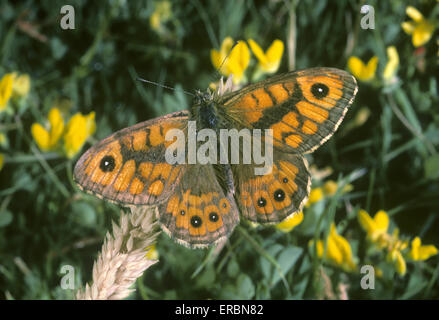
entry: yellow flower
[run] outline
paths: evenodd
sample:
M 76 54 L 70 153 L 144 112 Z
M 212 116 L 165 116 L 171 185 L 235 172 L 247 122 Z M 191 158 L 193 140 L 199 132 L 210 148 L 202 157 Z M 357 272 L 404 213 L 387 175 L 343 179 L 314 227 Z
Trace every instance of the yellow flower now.
M 398 274 L 404 276 L 406 272 L 406 262 L 404 257 L 414 261 L 425 260 L 438 253 L 438 249 L 432 245 L 421 245 L 421 240 L 418 236 L 411 242 L 411 249 L 409 253 L 403 255 L 402 251 L 406 250 L 408 247 L 408 241 L 399 239 L 399 229 L 395 228 L 392 235 L 388 234 L 389 218 L 387 214 L 382 210 L 377 213 L 373 219 L 369 215 L 366 211 L 360 210 L 358 213 L 358 218 L 361 225 L 367 233 L 369 238 L 381 248 L 385 248 L 387 252 L 387 260 L 393 264 Z
M 64 134 L 64 150 L 67 157 L 70 158 L 74 157 L 81 149 L 83 145 L 86 141 L 95 131 L 96 127 L 95 122 L 95 114 L 96 113 L 92 112 L 85 116 L 80 113 L 76 113 L 69 121 L 66 127 L 66 130 Z
M 146 254 L 146 258 L 150 260 L 157 260 L 159 258 L 159 254 L 156 248 L 156 245 L 154 244 L 150 246 L 145 249 L 149 251 Z
M 318 257 L 321 258 L 323 257 L 324 251 L 324 244 L 322 240 L 318 240 L 316 244 L 317 254 Z M 313 241 L 312 239 L 310 242 L 310 246 L 312 246 L 314 242 Z
M 0 82 L 0 112 L 5 110 L 8 102 L 12 94 L 13 85 L 16 74 L 14 73 L 8 73 L 3 76 Z
M 374 219 L 364 210 L 359 210 L 358 214 L 358 218 L 359 222 L 363 229 L 367 232 L 367 237 L 373 242 L 377 242 L 380 246 L 384 246 L 385 244 L 379 242 L 382 238 L 387 232 L 389 225 L 389 217 L 385 211 L 381 210 L 375 214 Z
M 404 276 L 406 272 L 406 263 L 402 255 L 401 251 L 396 248 L 395 248 L 393 249 L 392 249 L 388 252 L 387 259 L 389 262 L 393 262 L 394 266 L 396 270 L 399 275 Z
M 399 237 L 399 229 L 397 228 L 395 228 L 392 234 L 390 238 L 389 236 L 388 242 L 387 240 L 390 250 L 396 248 L 396 249 L 401 251 L 406 249 L 408 246 L 408 241 L 406 240 L 400 240 Z
M 276 39 L 267 50 L 265 54 L 261 47 L 252 39 L 249 39 L 248 42 L 251 49 L 257 58 L 259 62 L 258 67 L 262 72 L 269 73 L 275 73 L 279 68 L 283 53 L 284 49 L 284 43 L 280 40 Z
M 58 108 L 52 108 L 49 112 L 48 117 L 49 129 L 44 128 L 41 124 L 37 123 L 32 124 L 31 131 L 32 135 L 38 146 L 42 151 L 46 151 L 55 150 L 63 132 L 64 128 L 64 121 Z
M 171 3 L 168 1 L 161 1 L 155 3 L 155 9 L 151 16 L 150 17 L 150 24 L 151 28 L 157 32 L 162 32 L 163 24 L 169 20 L 171 18 L 172 14 L 171 7 Z
M 425 19 L 421 13 L 415 8 L 409 5 L 406 9 L 406 14 L 414 21 L 404 22 L 400 25 L 408 35 L 412 35 L 412 43 L 415 47 L 419 47 L 423 45 L 428 42 L 431 38 L 434 31 L 434 24 Z
M 376 266 L 373 266 L 375 273 L 375 274 L 378 278 L 382 278 L 383 277 L 383 273 L 382 269 Z
M 226 37 L 222 42 L 220 50 L 218 51 L 214 49 L 211 50 L 211 59 L 212 63 L 216 69 L 220 68 L 221 64 L 223 64 L 220 70 L 218 70 L 226 76 L 230 73 L 227 73 L 227 67 L 226 65 L 227 61 L 224 61 L 231 48 L 233 47 L 234 42 L 232 38 L 230 37 Z
M 371 114 L 371 112 L 368 107 L 363 107 L 359 109 L 353 121 L 354 127 L 358 127 L 363 125 L 369 118 Z
M 337 192 L 338 186 L 338 185 L 335 181 L 331 180 L 329 180 L 323 185 L 323 189 L 325 193 L 325 194 L 329 195 L 333 195 Z
M 4 165 L 4 154 L 2 153 L 0 153 L 0 171 L 1 171 Z
M 348 63 L 348 67 L 354 76 L 360 80 L 364 81 L 368 81 L 372 80 L 375 76 L 376 71 L 378 63 L 378 57 L 375 56 L 370 59 L 366 65 L 362 60 L 355 56 L 353 56 L 349 58 Z
M 218 71 L 226 76 L 233 74 L 233 82 L 236 84 L 245 82 L 246 80 L 244 72 L 247 68 L 249 64 L 250 58 L 250 52 L 247 45 L 244 41 L 239 41 L 230 53 L 230 50 L 233 46 L 234 42 L 231 37 L 226 37 L 223 41 L 221 46 L 220 51 L 215 50 L 211 50 L 211 60 L 215 68 L 220 70 Z
M 312 189 L 309 196 L 308 201 L 305 206 L 308 207 L 312 204 L 319 201 L 324 197 L 322 188 L 321 187 L 317 187 L 317 188 Z
M 386 65 L 384 70 L 383 75 L 384 80 L 389 81 L 395 76 L 397 69 L 399 65 L 399 56 L 397 51 L 395 47 L 391 46 L 387 48 L 388 61 Z
M 323 190 L 326 196 L 334 196 L 338 189 L 338 183 L 332 180 L 328 180 L 323 186 Z M 345 185 L 342 191 L 342 193 L 346 193 L 351 191 L 353 190 L 353 186 L 350 184 L 346 184 L 348 185 Z
M 352 250 L 350 245 L 346 238 L 338 234 L 334 222 L 331 225 L 330 233 L 327 240 L 327 249 L 324 258 L 331 263 L 339 267 L 348 272 L 355 271 L 357 267 L 353 259 Z M 318 240 L 316 244 L 317 250 L 317 257 L 322 258 L 324 254 L 324 244 L 322 240 Z
M 304 217 L 302 211 L 299 211 L 301 212 L 289 216 L 280 223 L 276 225 L 276 228 L 286 233 L 289 232 L 302 222 Z
M 13 88 L 12 87 L 13 92 L 13 96 L 18 97 L 22 97 L 27 96 L 28 93 L 30 89 L 30 78 L 28 74 L 22 74 L 14 79 Z
M 433 245 L 421 245 L 421 238 L 417 237 L 411 241 L 411 249 L 408 255 L 408 257 L 412 260 L 417 261 L 421 261 L 426 260 L 432 256 L 438 254 L 438 249 Z

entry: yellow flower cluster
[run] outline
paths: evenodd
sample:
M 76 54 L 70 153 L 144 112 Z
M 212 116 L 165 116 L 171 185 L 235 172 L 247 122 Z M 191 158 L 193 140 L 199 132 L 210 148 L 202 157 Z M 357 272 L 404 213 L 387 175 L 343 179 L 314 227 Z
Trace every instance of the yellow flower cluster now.
M 360 224 L 367 234 L 367 239 L 379 249 L 383 249 L 387 251 L 387 260 L 393 264 L 397 273 L 403 276 L 406 272 L 406 260 L 419 261 L 425 260 L 438 253 L 438 249 L 432 245 L 421 245 L 421 241 L 419 237 L 416 237 L 411 243 L 411 248 L 409 252 L 405 252 L 409 244 L 407 240 L 401 240 L 399 237 L 399 230 L 395 229 L 392 234 L 388 234 L 389 218 L 386 212 L 382 210 L 378 211 L 373 218 L 364 210 L 359 210 L 358 215 L 358 219 Z
M 27 96 L 30 89 L 30 79 L 29 75 L 25 74 L 17 75 L 17 72 L 11 72 L 13 73 L 8 73 L 3 76 L 0 81 L 0 113 L 6 110 L 11 99 L 18 99 L 23 98 Z M 4 146 L 6 139 L 5 135 L 2 133 L 0 133 L 0 145 Z M 4 154 L 0 152 L 0 171 L 4 165 Z
M 320 240 L 316 241 L 317 256 L 322 259 L 333 265 L 341 268 L 345 271 L 350 272 L 355 271 L 357 267 L 354 261 L 351 247 L 347 239 L 337 233 L 336 227 L 334 223 L 332 223 L 329 235 L 326 241 Z M 309 207 L 312 204 L 321 200 L 326 197 L 329 197 L 335 195 L 340 186 L 333 180 L 329 180 L 321 187 L 313 188 L 310 193 L 308 202 L 305 207 Z M 305 216 L 302 211 L 297 214 L 293 215 L 276 225 L 276 228 L 284 232 L 289 232 L 302 222 Z M 350 191 L 354 188 L 350 184 L 345 186 L 341 192 L 345 193 Z M 314 241 L 309 241 L 310 248 L 314 245 Z M 325 242 L 326 244 L 326 252 L 325 249 Z
M 13 80 L 14 77 L 13 74 L 5 74 L 0 81 L 0 111 L 6 110 L 6 106 L 12 94 Z
M 309 207 L 313 204 L 321 200 L 325 197 L 329 197 L 334 195 L 337 191 L 339 187 L 337 183 L 333 180 L 329 180 L 321 187 L 313 188 L 310 192 L 309 196 L 308 201 L 304 207 Z M 298 213 L 288 217 L 283 221 L 275 226 L 278 229 L 284 232 L 289 232 L 302 222 L 304 217 L 303 210 Z M 349 192 L 353 189 L 352 185 L 348 184 L 343 188 L 342 192 L 344 193 Z
M 356 270 L 357 266 L 354 261 L 351 247 L 347 239 L 337 233 L 336 227 L 334 223 L 332 223 L 330 228 L 330 232 L 327 239 L 326 243 L 327 247 L 325 252 L 325 244 L 323 240 L 318 240 L 316 243 L 316 252 L 318 257 L 323 259 L 329 263 L 338 267 L 342 269 L 347 272 L 352 272 Z M 313 247 L 314 243 L 313 241 L 310 241 L 310 247 Z
M 435 29 L 434 23 L 424 18 L 424 16 L 415 8 L 409 5 L 406 9 L 406 14 L 413 20 L 404 22 L 400 25 L 407 34 L 412 36 L 412 42 L 415 47 L 419 47 L 427 43 L 431 38 Z M 378 64 L 378 57 L 374 56 L 366 63 L 356 56 L 353 56 L 348 59 L 348 67 L 354 76 L 360 80 L 365 82 L 373 80 L 375 77 Z M 399 58 L 397 50 L 393 45 L 387 48 L 388 60 L 383 72 L 382 76 L 386 84 L 391 84 L 396 74 L 399 64 Z
M 43 151 L 55 151 L 60 150 L 60 141 L 62 137 L 63 143 L 62 152 L 69 158 L 73 158 L 81 149 L 87 138 L 93 134 L 96 128 L 95 121 L 95 113 L 93 112 L 87 115 L 82 115 L 81 113 L 77 113 L 70 118 L 69 122 L 65 125 L 64 119 L 59 109 L 55 107 L 49 111 L 48 118 L 48 122 L 46 126 L 44 126 L 38 123 L 34 123 L 31 128 L 31 133 L 39 148 Z
M 378 57 L 375 56 L 370 59 L 366 64 L 359 58 L 355 56 L 353 56 L 349 58 L 348 63 L 348 67 L 354 76 L 358 79 L 362 81 L 368 81 L 372 80 L 375 76 L 376 71 L 378 63 Z
M 302 211 L 299 212 L 289 216 L 280 223 L 275 226 L 277 229 L 281 231 L 286 233 L 291 231 L 292 230 L 303 221 L 304 216 Z
M 66 127 L 64 135 L 64 149 L 66 154 L 68 158 L 72 158 L 79 152 L 89 136 L 90 136 L 94 133 L 96 129 L 95 120 L 95 114 L 96 113 L 92 112 L 85 116 L 80 113 L 77 113 L 73 116 L 71 118 Z
M 5 110 L 10 99 L 14 97 L 17 98 L 26 97 L 30 89 L 30 78 L 28 74 L 23 74 L 18 76 L 16 72 L 8 73 L 4 75 L 0 81 L 0 112 Z
M 415 8 L 409 5 L 406 9 L 406 14 L 413 20 L 411 21 L 402 22 L 401 27 L 407 34 L 412 36 L 412 43 L 414 47 L 419 47 L 423 45 L 428 42 L 431 38 L 435 29 L 435 25 L 431 22 L 425 19 L 423 15 Z
M 240 40 L 234 47 L 234 40 L 230 37 L 226 37 L 223 41 L 220 50 L 211 50 L 211 60 L 215 68 L 221 73 L 226 76 L 233 74 L 233 83 L 238 84 L 248 82 L 244 72 L 248 68 L 250 61 L 250 51 L 246 42 Z M 258 64 L 257 69 L 253 78 L 257 79 L 265 73 L 271 74 L 276 72 L 280 65 L 284 49 L 284 43 L 280 40 L 275 40 L 267 50 L 266 53 L 253 39 L 249 39 L 248 42 L 252 51 L 258 60 Z
M 318 187 L 311 189 L 308 200 L 305 206 L 308 207 L 309 207 L 314 203 L 318 202 L 324 198 L 324 195 L 323 190 L 321 187 Z
M 385 81 L 390 82 L 396 73 L 397 70 L 399 65 L 399 56 L 397 51 L 395 47 L 391 46 L 387 48 L 387 51 L 388 61 L 386 65 L 383 73 L 383 77 Z
M 169 1 L 161 1 L 155 3 L 155 9 L 151 16 L 150 17 L 150 24 L 151 28 L 157 32 L 159 34 L 164 32 L 164 24 L 172 17 L 171 2 Z
M 252 51 L 257 58 L 259 62 L 258 67 L 265 72 L 270 74 L 274 73 L 278 70 L 283 53 L 284 49 L 284 43 L 280 40 L 274 40 L 270 47 L 269 47 L 265 53 L 262 49 L 253 39 L 249 39 L 248 42 Z
M 308 201 L 305 206 L 309 208 L 312 204 L 320 201 L 326 197 L 329 197 L 335 195 L 339 187 L 337 183 L 336 182 L 332 180 L 328 180 L 322 187 L 318 187 L 314 188 L 310 191 L 310 193 Z M 348 184 L 343 187 L 342 193 L 346 193 L 352 191 L 353 187 L 351 184 Z
M 378 57 L 375 56 L 370 59 L 366 65 L 359 57 L 353 56 L 348 59 L 348 67 L 354 76 L 359 80 L 367 82 L 373 80 L 375 77 L 378 64 Z M 386 83 L 391 82 L 395 76 L 399 65 L 399 56 L 395 46 L 391 46 L 387 48 L 387 53 L 388 59 L 382 75 L 383 78 Z

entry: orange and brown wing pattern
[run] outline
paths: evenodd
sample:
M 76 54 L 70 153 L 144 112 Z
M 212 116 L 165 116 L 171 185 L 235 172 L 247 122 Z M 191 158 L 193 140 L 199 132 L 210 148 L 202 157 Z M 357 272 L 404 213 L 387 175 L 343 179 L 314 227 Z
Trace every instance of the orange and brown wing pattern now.
M 310 191 L 311 181 L 310 175 L 307 168 L 306 160 L 300 155 L 290 153 L 286 153 L 276 150 L 274 154 L 274 159 L 271 173 L 264 175 L 255 175 L 253 166 L 237 165 L 232 166 L 233 175 L 236 191 L 235 197 L 243 216 L 251 221 L 261 223 L 279 223 L 291 214 L 301 210 L 308 197 Z
M 143 122 L 115 133 L 90 148 L 78 161 L 74 170 L 74 179 L 80 188 L 88 192 L 108 200 L 122 204 L 147 205 L 157 204 L 164 201 L 170 196 L 184 169 L 183 165 L 172 165 L 167 163 L 165 157 L 166 147 L 174 141 L 165 141 L 166 131 L 176 128 L 186 131 L 188 116 L 188 112 L 176 112 L 166 116 Z
M 355 78 L 345 71 L 331 68 L 313 68 L 301 71 L 293 72 L 273 77 L 249 86 L 225 96 L 220 103 L 224 104 L 226 108 L 226 114 L 241 127 L 265 129 L 273 129 L 274 146 L 282 147 L 291 152 L 305 153 L 314 151 L 318 147 L 329 139 L 339 126 L 348 108 L 352 103 L 357 91 L 357 86 Z
M 239 222 L 239 211 L 233 197 L 233 191 L 222 188 L 219 183 L 215 173 L 214 167 L 210 165 L 188 165 L 186 170 L 180 180 L 180 182 L 167 202 L 160 205 L 158 209 L 158 220 L 163 230 L 172 238 L 179 243 L 191 248 L 200 248 L 215 244 L 226 239 L 231 233 L 235 227 Z

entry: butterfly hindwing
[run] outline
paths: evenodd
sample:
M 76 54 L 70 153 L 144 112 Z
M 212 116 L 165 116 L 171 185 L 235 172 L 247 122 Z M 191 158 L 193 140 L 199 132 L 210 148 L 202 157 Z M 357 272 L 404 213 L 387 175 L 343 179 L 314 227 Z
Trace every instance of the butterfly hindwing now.
M 158 220 L 162 228 L 169 236 L 173 238 L 179 243 L 192 248 L 199 248 L 214 244 L 226 239 L 230 234 L 239 222 L 239 212 L 233 197 L 233 190 L 225 190 L 220 184 L 213 166 L 211 165 L 188 165 L 176 188 L 168 201 L 159 206 L 158 211 Z
M 75 167 L 74 178 L 81 189 L 111 201 L 126 205 L 148 205 L 157 204 L 166 200 L 170 195 L 177 184 L 184 169 L 182 165 L 170 165 L 165 158 L 165 151 L 170 142 L 165 141 L 166 132 L 171 129 L 177 129 L 186 130 L 188 116 L 187 112 L 176 112 L 163 117 L 143 122 L 117 132 L 93 146 L 80 158 Z
M 345 71 L 331 68 L 313 68 L 272 77 L 268 79 L 248 86 L 240 90 L 224 96 L 222 102 L 226 108 L 226 114 L 239 128 L 272 129 L 274 145 L 282 148 L 288 151 L 302 154 L 313 151 L 329 139 L 336 130 L 341 122 L 357 91 L 357 86 L 355 78 Z
M 287 153 L 274 149 L 274 155 L 273 164 L 270 172 L 264 175 L 255 175 L 254 166 L 238 165 L 233 165 L 232 168 L 236 192 L 235 198 L 241 210 L 241 214 L 250 221 L 261 223 L 279 223 L 290 215 L 301 210 L 308 197 L 311 184 L 311 178 L 307 166 L 305 158 L 299 155 L 291 153 Z

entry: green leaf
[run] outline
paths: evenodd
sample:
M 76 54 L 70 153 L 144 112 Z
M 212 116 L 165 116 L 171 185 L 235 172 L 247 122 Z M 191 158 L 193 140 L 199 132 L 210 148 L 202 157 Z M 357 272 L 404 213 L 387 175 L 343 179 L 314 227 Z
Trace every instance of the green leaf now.
M 13 216 L 11 212 L 5 209 L 1 211 L 0 212 L 0 227 L 3 227 L 8 225 L 12 222 L 13 218 Z
M 57 60 L 61 59 L 67 51 L 67 46 L 63 44 L 59 38 L 55 37 L 50 40 L 50 45 L 52 52 L 53 57 Z
M 261 269 L 264 276 L 264 278 L 268 280 L 269 283 L 272 278 L 273 266 L 273 265 L 269 260 L 262 256 L 260 258 Z M 275 257 L 283 248 L 284 247 L 278 244 L 275 244 L 267 248 L 267 252 L 271 257 Z
M 261 269 L 265 279 L 267 279 L 271 287 L 275 286 L 280 279 L 292 268 L 302 253 L 304 249 L 297 247 L 293 246 L 289 246 L 285 247 L 278 244 L 274 244 L 267 249 L 268 254 L 274 258 L 279 265 L 279 269 L 275 268 L 268 260 L 262 257 L 260 258 Z
M 305 291 L 308 285 L 309 281 L 312 276 L 312 273 L 308 271 L 312 270 L 312 264 L 308 255 L 305 255 L 304 259 L 303 259 L 299 269 L 293 274 L 292 286 L 292 294 L 287 299 L 303 299 L 304 297 Z
M 421 275 L 419 272 L 415 272 L 415 273 L 411 275 L 407 288 L 403 294 L 400 298 L 402 300 L 409 299 L 413 298 L 424 289 L 425 289 L 428 284 L 427 280 L 422 279 Z
M 87 203 L 85 202 L 74 202 L 72 205 L 73 217 L 77 222 L 83 225 L 88 226 L 94 226 L 96 223 L 96 213 L 93 207 Z
M 204 272 L 203 272 L 197 276 L 196 277 L 196 283 L 195 283 L 197 287 L 201 287 L 208 288 L 212 286 L 215 282 L 215 278 L 216 276 L 214 268 L 211 267 L 205 268 Z
M 245 274 L 241 274 L 238 278 L 237 285 L 238 294 L 240 297 L 240 299 L 252 299 L 255 293 L 255 287 L 249 276 Z
M 237 277 L 240 271 L 239 266 L 235 259 L 231 259 L 228 263 L 227 268 L 227 273 L 229 277 L 233 278 Z
M 27 173 L 23 170 L 18 170 L 14 172 L 13 176 L 14 186 L 17 190 L 21 189 L 27 191 L 32 192 L 36 189 L 37 185 L 34 179 L 32 179 L 31 175 Z
M 280 272 L 284 275 L 289 272 L 289 271 L 295 264 L 298 259 L 301 255 L 303 251 L 303 249 L 298 247 L 290 246 L 283 250 L 282 251 L 279 256 L 277 260 L 280 266 Z M 272 287 L 273 285 L 274 287 L 281 278 L 279 272 L 274 272 L 272 280 Z
M 425 177 L 428 179 L 435 179 L 439 178 L 439 154 L 436 154 L 426 159 L 424 163 L 424 167 Z

